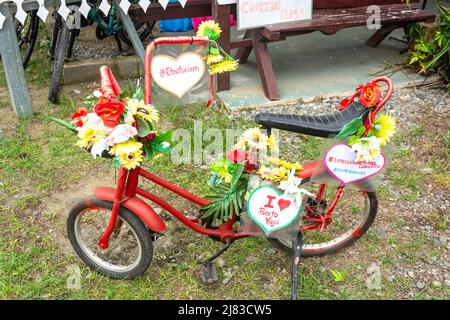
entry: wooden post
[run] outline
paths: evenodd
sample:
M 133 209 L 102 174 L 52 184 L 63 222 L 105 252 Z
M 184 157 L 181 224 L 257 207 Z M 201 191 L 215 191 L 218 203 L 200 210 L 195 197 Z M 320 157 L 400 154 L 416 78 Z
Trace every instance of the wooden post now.
M 270 100 L 280 100 L 280 95 L 279 90 L 277 86 L 276 79 L 270 55 L 268 48 L 267 42 L 261 34 L 261 29 L 252 29 L 252 45 L 254 50 L 259 72 L 263 87 L 266 97 Z
M 28 92 L 28 88 L 22 63 L 22 57 L 18 45 L 15 28 L 9 5 L 3 2 L 0 6 L 0 12 L 4 15 L 6 19 L 0 32 L 0 55 L 2 59 L 3 68 L 5 73 L 7 82 L 12 104 L 16 114 L 20 118 L 30 117 L 33 114 L 31 106 L 30 98 Z
M 119 11 L 120 17 L 121 20 L 127 33 L 136 53 L 140 59 L 140 61 L 143 68 L 145 64 L 144 61 L 144 55 L 145 51 L 143 45 L 135 28 L 133 23 L 130 18 L 122 9 L 119 5 L 119 1 L 116 0 L 117 7 Z
M 221 37 L 219 39 L 218 43 L 229 55 L 231 48 L 231 30 L 230 23 L 231 5 L 219 5 L 217 0 L 212 0 L 212 14 L 213 18 L 216 22 L 220 24 L 222 31 Z M 219 92 L 221 91 L 230 90 L 231 85 L 230 80 L 230 74 L 231 73 L 228 72 L 215 76 L 214 83 L 214 87 L 215 91 Z

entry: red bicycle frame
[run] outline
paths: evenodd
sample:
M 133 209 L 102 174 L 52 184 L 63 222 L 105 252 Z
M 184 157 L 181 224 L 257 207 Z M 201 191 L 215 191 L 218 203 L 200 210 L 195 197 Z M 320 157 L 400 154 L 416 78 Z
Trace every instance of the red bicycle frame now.
M 110 219 L 106 228 L 98 243 L 100 247 L 104 249 L 108 247 L 108 242 L 113 230 L 116 225 L 120 207 L 122 206 L 130 210 L 142 220 L 152 232 L 159 234 L 165 231 L 166 225 L 160 216 L 145 202 L 139 196 L 147 199 L 155 203 L 174 216 L 188 227 L 197 232 L 206 235 L 218 237 L 223 242 L 238 238 L 254 235 L 249 233 L 240 233 L 238 228 L 232 227 L 237 218 L 235 213 L 231 219 L 224 223 L 216 229 L 207 228 L 199 225 L 200 218 L 190 219 L 164 200 L 138 186 L 140 176 L 200 206 L 207 205 L 209 201 L 194 195 L 188 191 L 165 180 L 139 167 L 132 170 L 120 169 L 116 188 L 104 187 L 97 188 L 94 195 L 98 198 L 113 203 Z M 205 37 L 163 37 L 157 39 L 147 46 L 145 57 L 145 69 L 144 102 L 151 105 L 152 99 L 151 59 L 153 51 L 158 45 L 175 44 L 207 44 L 210 40 Z M 339 200 L 344 186 L 340 186 L 336 192 L 332 202 L 323 217 L 317 220 L 315 224 L 300 229 L 301 232 L 317 228 L 323 229 L 331 220 L 332 213 Z M 387 78 L 377 78 L 373 82 L 386 82 L 388 86 L 387 94 L 369 114 L 366 124 L 373 122 L 375 116 L 392 94 L 392 82 Z M 117 95 L 120 90 L 111 72 L 105 66 L 105 70 L 101 70 L 102 75 L 106 75 L 106 79 L 102 79 L 103 91 L 111 92 Z M 303 179 L 310 179 L 320 163 L 313 162 L 305 165 L 299 173 L 299 177 Z M 316 196 L 317 200 L 321 200 L 326 186 L 322 183 Z M 306 206 L 309 215 L 311 209 Z

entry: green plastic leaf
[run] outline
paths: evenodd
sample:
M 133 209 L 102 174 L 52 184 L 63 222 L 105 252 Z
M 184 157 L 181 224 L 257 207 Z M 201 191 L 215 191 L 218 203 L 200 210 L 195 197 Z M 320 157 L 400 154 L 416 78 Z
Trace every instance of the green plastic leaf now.
M 173 132 L 173 130 L 169 130 L 158 135 L 151 141 L 155 143 L 159 143 L 166 142 L 171 143 Z
M 356 135 L 359 139 L 366 131 L 366 128 L 364 125 L 360 127 L 356 134 Z
M 112 161 L 112 166 L 115 167 L 121 167 L 121 165 L 120 158 L 118 157 L 114 157 Z
M 215 54 L 220 54 L 220 50 L 216 47 L 211 47 L 209 51 L 210 55 L 211 54 L 217 55 Z
M 220 160 L 216 161 L 209 166 L 208 167 L 209 170 L 213 172 L 220 173 L 227 170 L 229 163 L 230 162 L 226 159 L 222 159 L 224 160 Z
M 220 36 L 220 34 L 212 30 L 211 29 L 211 33 L 209 37 L 210 40 L 217 40 Z
M 146 137 L 151 131 L 151 129 L 148 123 L 144 120 L 140 118 L 136 118 L 138 132 L 138 136 L 141 137 Z
M 337 139 L 344 138 L 351 135 L 356 133 L 360 128 L 363 124 L 363 123 L 360 118 L 356 118 L 346 124 L 344 126 L 341 130 L 334 138 Z
M 348 141 L 347 143 L 349 146 L 353 146 L 357 141 L 358 143 L 359 138 L 358 137 L 354 135 L 355 136 L 351 136 Z
M 230 185 L 231 189 L 235 189 L 238 182 L 242 175 L 244 168 L 244 164 L 240 163 L 238 167 L 233 173 L 233 177 Z
M 76 129 L 75 125 L 66 121 L 52 117 L 49 117 L 49 119 L 57 124 L 66 128 L 76 133 L 79 132 Z
M 144 92 L 141 86 L 138 86 L 135 93 L 133 95 L 133 99 L 142 100 L 143 100 L 144 96 Z
M 342 272 L 340 272 L 336 270 L 332 269 L 331 272 L 333 276 L 335 281 L 338 282 L 344 282 L 345 280 L 345 274 Z

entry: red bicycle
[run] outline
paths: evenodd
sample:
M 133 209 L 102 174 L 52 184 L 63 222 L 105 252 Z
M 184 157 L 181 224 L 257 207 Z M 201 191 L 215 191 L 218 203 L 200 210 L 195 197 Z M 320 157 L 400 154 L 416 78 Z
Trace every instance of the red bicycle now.
M 252 235 L 241 232 L 239 226 L 239 214 L 235 212 L 230 220 L 217 225 L 210 218 L 202 219 L 200 210 L 197 218 L 188 218 L 165 200 L 139 186 L 140 177 L 148 180 L 192 202 L 200 207 L 206 205 L 208 201 L 181 188 L 140 167 L 132 170 L 120 169 L 116 188 L 104 187 L 97 188 L 93 197 L 78 202 L 70 211 L 67 222 L 68 236 L 75 251 L 86 264 L 103 274 L 113 278 L 132 278 L 143 274 L 150 265 L 152 260 L 153 242 L 163 235 L 166 228 L 164 221 L 142 198 L 148 199 L 162 208 L 194 231 L 224 243 L 223 247 L 202 264 L 205 272 L 210 276 L 215 273 L 212 261 L 228 249 L 235 240 Z M 317 161 L 303 165 L 299 175 L 303 183 L 315 196 L 309 196 L 304 203 L 305 211 L 297 240 L 291 241 L 268 239 L 277 247 L 288 252 L 295 252 L 295 257 L 320 256 L 330 254 L 349 246 L 365 234 L 373 222 L 377 212 L 377 197 L 374 187 L 368 179 L 353 184 L 358 190 L 340 185 L 330 185 L 314 182 L 313 176 L 329 174 Z M 336 135 L 346 123 L 357 117 L 362 117 L 368 129 L 378 112 L 393 94 L 393 83 L 386 77 L 373 79 L 372 83 L 384 83 L 387 87 L 384 96 L 374 108 L 362 110 L 352 103 L 341 112 L 323 116 L 307 116 L 261 113 L 255 116 L 255 121 L 268 130 L 275 128 L 318 137 L 328 137 Z M 190 43 L 195 44 L 205 44 L 210 40 L 200 37 L 183 37 L 179 38 L 158 38 L 147 47 L 145 59 L 145 103 L 151 103 L 151 82 L 150 63 L 153 50 L 157 45 Z M 118 95 L 121 90 L 111 73 L 110 89 Z

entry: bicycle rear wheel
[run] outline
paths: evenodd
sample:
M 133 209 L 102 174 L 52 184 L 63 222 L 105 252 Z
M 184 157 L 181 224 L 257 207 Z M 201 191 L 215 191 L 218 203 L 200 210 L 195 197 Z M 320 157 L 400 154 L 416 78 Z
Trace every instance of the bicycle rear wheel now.
M 344 188 L 343 192 L 332 214 L 332 222 L 321 232 L 319 228 L 303 232 L 303 246 L 300 254 L 305 257 L 320 256 L 333 254 L 353 244 L 366 233 L 374 221 L 376 216 L 378 203 L 376 193 L 363 190 L 373 190 L 373 186 L 368 182 L 361 182 L 355 184 L 356 189 L 349 187 Z M 317 218 L 319 213 L 324 215 L 332 202 L 337 186 L 325 186 L 323 198 L 319 201 L 314 197 L 309 199 L 303 204 L 316 213 L 315 217 L 314 214 L 309 214 L 308 217 L 304 216 L 302 228 L 312 225 L 316 222 L 310 218 Z M 292 241 L 270 238 L 268 239 L 273 245 L 282 250 L 287 252 L 292 253 Z M 320 184 L 307 184 L 306 187 L 315 194 L 319 190 Z
M 38 34 L 39 26 L 39 20 L 37 16 L 37 10 L 29 12 L 23 26 L 19 21 L 15 21 L 16 25 L 16 33 L 19 46 L 22 56 L 23 67 L 26 68 L 31 57 L 35 46 Z
M 157 21 L 149 21 L 151 22 L 138 23 L 134 23 L 135 28 L 138 34 L 141 41 L 142 42 L 146 40 L 151 34 L 153 39 L 152 31 L 156 22 Z M 132 46 L 132 44 L 127 32 L 124 28 L 117 32 L 118 33 L 121 41 L 128 45 L 128 46 Z
M 60 86 L 62 85 L 63 81 L 63 70 L 64 66 L 68 53 L 72 31 L 67 27 L 66 23 L 61 23 L 59 31 L 53 32 L 58 38 L 54 40 L 55 42 L 54 57 L 52 69 L 52 78 L 50 82 L 48 100 L 54 103 L 56 102 Z M 54 28 L 57 28 L 56 24 Z

